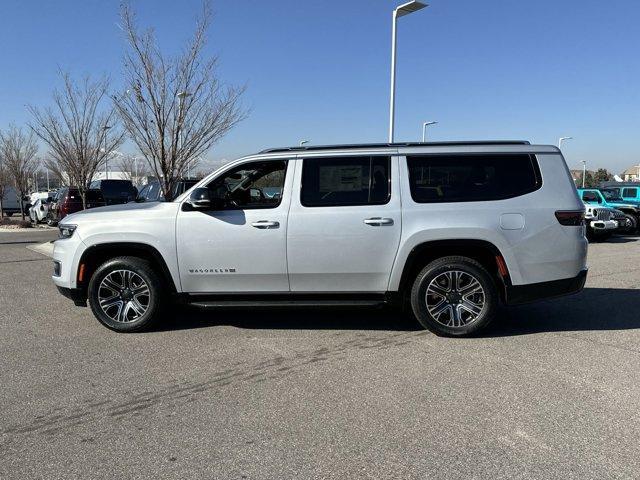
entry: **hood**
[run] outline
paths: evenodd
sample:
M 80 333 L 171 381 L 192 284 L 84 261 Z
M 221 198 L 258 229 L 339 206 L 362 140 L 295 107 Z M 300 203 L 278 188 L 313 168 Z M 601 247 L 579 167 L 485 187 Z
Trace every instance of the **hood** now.
M 63 224 L 76 224 L 81 222 L 94 221 L 115 221 L 130 220 L 136 218 L 143 218 L 154 217 L 168 213 L 177 211 L 179 204 L 174 202 L 143 202 L 139 203 L 133 202 L 129 203 L 100 207 L 84 210 L 67 216 L 60 222 Z

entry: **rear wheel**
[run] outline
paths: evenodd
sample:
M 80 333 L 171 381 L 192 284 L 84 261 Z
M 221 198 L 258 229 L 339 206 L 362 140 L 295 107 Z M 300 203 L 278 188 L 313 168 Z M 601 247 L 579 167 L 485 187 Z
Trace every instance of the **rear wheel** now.
M 93 313 L 102 324 L 113 330 L 121 332 L 134 332 L 148 329 L 157 322 L 162 308 L 162 296 L 163 286 L 161 278 L 147 261 L 136 257 L 119 257 L 107 261 L 96 270 L 89 283 L 88 290 L 88 300 Z
M 495 315 L 498 302 L 498 293 L 492 277 L 480 263 L 468 257 L 453 256 L 437 259 L 426 266 L 415 279 L 411 293 L 411 304 L 414 315 L 423 326 L 436 334 L 444 336 L 463 336 L 475 333 L 486 327 Z

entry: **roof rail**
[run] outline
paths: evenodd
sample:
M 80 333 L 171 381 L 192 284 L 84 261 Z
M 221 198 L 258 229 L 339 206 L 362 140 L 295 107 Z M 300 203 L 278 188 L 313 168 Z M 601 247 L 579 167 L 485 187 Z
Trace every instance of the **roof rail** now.
M 357 149 L 380 148 L 409 147 L 432 146 L 480 146 L 503 145 L 530 145 L 530 141 L 448 141 L 444 142 L 417 142 L 383 143 L 373 143 L 351 144 L 296 146 L 266 149 L 259 152 L 261 154 L 283 152 L 308 151 L 316 151 L 338 149 L 342 150 Z

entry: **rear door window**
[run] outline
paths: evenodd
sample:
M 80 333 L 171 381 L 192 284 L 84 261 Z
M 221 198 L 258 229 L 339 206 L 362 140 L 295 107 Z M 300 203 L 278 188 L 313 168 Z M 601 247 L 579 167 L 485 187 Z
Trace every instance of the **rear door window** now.
M 414 201 L 420 203 L 464 202 L 500 200 L 521 196 L 539 189 L 541 185 L 541 177 L 535 156 L 527 154 L 460 154 L 456 155 L 407 155 L 411 195 Z
M 622 196 L 625 197 L 637 198 L 637 188 L 625 188 L 624 187 Z
M 363 156 L 361 157 L 329 157 L 304 159 L 302 173 L 301 204 L 306 207 L 339 206 L 368 205 L 378 205 L 388 203 L 390 196 L 390 156 Z

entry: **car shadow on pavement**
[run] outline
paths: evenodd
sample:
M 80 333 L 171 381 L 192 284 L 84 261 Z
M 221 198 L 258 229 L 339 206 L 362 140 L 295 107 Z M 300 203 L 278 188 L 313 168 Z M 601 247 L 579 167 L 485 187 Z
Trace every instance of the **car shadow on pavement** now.
M 633 289 L 587 288 L 579 294 L 521 306 L 501 308 L 497 317 L 485 332 L 479 335 L 484 338 L 523 335 L 548 332 L 640 329 L 640 291 Z M 415 320 L 398 309 L 390 308 L 368 309 L 305 308 L 265 309 L 258 308 L 201 310 L 182 306 L 173 308 L 155 331 L 165 331 L 203 328 L 225 325 L 244 329 L 337 330 L 417 331 L 423 329 Z
M 607 239 L 604 243 L 615 243 L 619 244 L 624 243 L 629 243 L 638 241 L 638 237 L 614 237 Z
M 157 330 L 179 330 L 224 325 L 247 329 L 334 330 L 366 330 L 411 331 L 423 329 L 416 321 L 398 309 L 388 308 L 360 309 L 314 308 L 297 308 L 263 309 L 259 308 L 199 310 L 191 307 L 180 307 L 176 306 Z
M 482 336 L 486 337 L 509 336 L 548 332 L 594 331 L 640 329 L 640 291 L 636 289 L 586 288 L 578 294 L 532 304 L 505 308 L 500 316 Z

